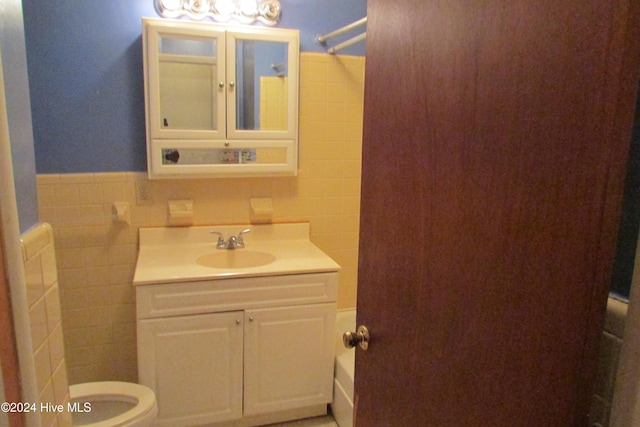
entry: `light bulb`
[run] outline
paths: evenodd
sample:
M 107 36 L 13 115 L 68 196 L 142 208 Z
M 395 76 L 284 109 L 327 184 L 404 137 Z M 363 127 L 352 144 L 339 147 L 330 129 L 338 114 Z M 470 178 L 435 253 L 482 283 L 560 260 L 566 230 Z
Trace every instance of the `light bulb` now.
M 175 11 L 180 8 L 181 4 L 181 0 L 161 0 L 161 4 L 163 9 L 167 11 Z
M 258 3 L 258 10 L 259 12 L 257 18 L 260 21 L 268 25 L 275 25 L 280 18 L 281 10 L 281 6 L 278 0 L 263 0 Z
M 209 4 L 208 0 L 190 0 L 189 3 L 190 8 L 193 13 L 206 13 L 209 9 Z
M 264 19 L 275 22 L 279 19 L 281 11 L 281 7 L 280 3 L 276 0 L 263 0 L 259 6 L 260 13 Z
M 257 4 L 255 0 L 240 0 L 240 10 L 243 15 L 250 17 L 254 17 L 257 13 Z
M 233 18 L 243 23 L 253 23 L 256 19 L 268 25 L 274 25 L 278 22 L 281 12 L 281 6 L 279 0 L 154 0 L 155 7 L 159 14 L 164 17 L 176 18 L 185 15 L 193 19 L 203 19 L 208 17 L 221 22 L 225 22 Z
M 235 10 L 235 5 L 233 1 L 231 0 L 215 0 L 214 5 L 214 7 L 218 14 L 222 15 L 223 16 L 229 16 L 233 14 Z

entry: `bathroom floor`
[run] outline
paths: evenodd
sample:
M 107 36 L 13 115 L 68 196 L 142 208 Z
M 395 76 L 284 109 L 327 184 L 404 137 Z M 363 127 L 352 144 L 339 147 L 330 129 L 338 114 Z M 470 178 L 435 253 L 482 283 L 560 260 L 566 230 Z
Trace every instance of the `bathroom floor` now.
M 338 425 L 330 414 L 325 416 L 317 417 L 283 423 L 273 424 L 269 425 L 269 427 L 338 427 Z

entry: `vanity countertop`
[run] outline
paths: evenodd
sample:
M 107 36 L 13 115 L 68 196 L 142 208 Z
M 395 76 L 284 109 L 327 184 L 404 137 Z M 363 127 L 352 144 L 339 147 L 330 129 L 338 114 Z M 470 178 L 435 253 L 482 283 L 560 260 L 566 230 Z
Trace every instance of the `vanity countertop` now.
M 140 228 L 139 233 L 140 243 L 133 284 L 141 285 L 249 277 L 338 271 L 341 267 L 309 240 L 309 223 L 286 224 L 242 225 Z M 217 236 L 209 233 L 213 230 L 222 233 L 226 239 L 248 228 L 252 231 L 243 235 L 246 248 L 232 250 L 216 248 Z M 197 260 L 235 258 L 249 259 L 248 266 L 241 265 L 230 268 L 222 268 L 205 265 Z M 269 258 L 262 263 L 259 256 L 256 265 L 252 265 L 254 254 Z

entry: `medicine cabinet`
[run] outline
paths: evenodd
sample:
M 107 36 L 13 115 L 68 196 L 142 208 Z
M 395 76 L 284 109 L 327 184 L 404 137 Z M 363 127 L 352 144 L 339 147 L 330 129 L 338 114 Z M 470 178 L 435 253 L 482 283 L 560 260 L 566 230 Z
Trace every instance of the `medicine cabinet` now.
M 150 179 L 174 178 L 296 175 L 298 158 L 299 31 L 295 30 L 236 26 L 178 20 L 143 18 L 144 69 L 148 170 Z

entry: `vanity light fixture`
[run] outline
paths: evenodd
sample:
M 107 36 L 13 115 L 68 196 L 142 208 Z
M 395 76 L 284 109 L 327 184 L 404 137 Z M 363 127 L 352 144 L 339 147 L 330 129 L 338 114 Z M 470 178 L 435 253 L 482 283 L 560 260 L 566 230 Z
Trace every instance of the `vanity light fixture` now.
M 162 17 L 171 18 L 177 18 L 183 16 L 187 16 L 192 19 L 200 20 L 208 17 L 219 22 L 226 22 L 233 18 L 242 23 L 252 23 L 257 20 L 267 25 L 274 25 L 279 21 L 281 13 L 281 6 L 279 0 L 154 0 L 156 9 Z

